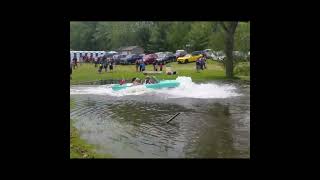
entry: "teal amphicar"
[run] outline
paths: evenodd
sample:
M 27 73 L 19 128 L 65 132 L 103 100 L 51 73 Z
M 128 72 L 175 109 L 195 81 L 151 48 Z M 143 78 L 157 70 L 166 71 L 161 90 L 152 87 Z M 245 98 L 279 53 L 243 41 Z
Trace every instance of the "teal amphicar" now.
M 135 85 L 138 86 L 146 86 L 144 87 L 154 89 L 169 88 L 174 88 L 179 86 L 180 84 L 181 83 L 175 80 L 163 80 L 158 83 L 153 84 L 149 84 Z M 126 83 L 128 84 L 119 85 L 121 84 L 116 84 L 113 86 L 112 87 L 113 90 L 116 91 L 129 88 L 131 87 L 135 87 L 131 84 L 133 83 Z

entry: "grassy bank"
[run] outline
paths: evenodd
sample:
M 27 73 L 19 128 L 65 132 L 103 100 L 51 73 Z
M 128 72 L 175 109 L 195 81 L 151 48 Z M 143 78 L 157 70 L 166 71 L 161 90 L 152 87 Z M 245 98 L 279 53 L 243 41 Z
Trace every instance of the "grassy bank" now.
M 81 139 L 78 131 L 74 126 L 71 119 L 70 120 L 70 158 L 111 158 L 111 155 L 105 154 L 100 154 L 95 152 L 95 148 L 97 148 L 93 145 L 90 145 L 86 143 L 83 139 Z M 74 102 L 71 98 L 70 103 L 70 108 L 71 110 L 74 106 Z
M 95 152 L 95 146 L 87 144 L 84 140 L 80 139 L 79 133 L 77 129 L 72 125 L 72 120 L 70 120 L 70 158 L 111 158 L 111 156 L 106 154 L 99 154 Z
M 135 65 L 116 65 L 113 72 L 106 72 L 104 71 L 99 75 L 98 70 L 93 64 L 83 64 L 77 69 L 73 70 L 71 84 L 76 84 L 81 82 L 90 81 L 113 79 L 120 79 L 125 78 L 123 79 L 129 80 L 134 77 L 145 78 L 143 74 L 139 72 L 136 72 Z M 207 64 L 207 69 L 203 70 L 198 73 L 195 68 L 195 63 L 183 64 L 177 64 L 176 62 L 168 64 L 166 64 L 171 66 L 173 71 L 177 71 L 178 75 L 165 75 L 167 74 L 154 75 L 159 79 L 174 79 L 180 76 L 186 76 L 191 77 L 194 82 L 208 81 L 209 80 L 225 79 L 225 72 L 223 67 L 220 63 L 213 61 L 209 60 Z M 147 71 L 153 71 L 153 65 L 147 65 L 146 68 Z M 244 78 L 249 79 L 244 76 L 239 76 L 240 79 Z M 165 66 L 164 69 L 165 72 Z
M 75 105 L 75 104 L 74 100 L 70 99 L 70 109 L 73 109 Z

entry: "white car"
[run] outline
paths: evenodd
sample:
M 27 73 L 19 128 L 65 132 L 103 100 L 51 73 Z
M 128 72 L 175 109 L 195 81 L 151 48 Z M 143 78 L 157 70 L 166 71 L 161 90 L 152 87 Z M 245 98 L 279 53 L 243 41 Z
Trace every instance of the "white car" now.
M 203 52 L 207 58 L 212 59 L 214 55 L 212 49 L 206 49 L 204 50 L 203 51 Z
M 187 56 L 187 52 L 184 50 L 177 50 L 175 54 L 176 58 L 185 56 L 186 54 Z
M 213 60 L 222 61 L 224 60 L 226 56 L 224 52 L 222 51 L 217 51 L 213 54 L 215 54 L 215 59 Z

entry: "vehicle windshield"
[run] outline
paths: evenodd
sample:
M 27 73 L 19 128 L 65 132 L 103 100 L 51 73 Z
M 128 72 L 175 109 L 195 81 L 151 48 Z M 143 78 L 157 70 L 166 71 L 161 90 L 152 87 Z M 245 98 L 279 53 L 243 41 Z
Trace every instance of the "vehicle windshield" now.
M 149 58 L 151 58 L 157 55 L 153 54 L 149 54 L 144 57 Z
M 165 53 L 161 53 L 156 55 L 160 58 L 167 56 L 166 55 Z

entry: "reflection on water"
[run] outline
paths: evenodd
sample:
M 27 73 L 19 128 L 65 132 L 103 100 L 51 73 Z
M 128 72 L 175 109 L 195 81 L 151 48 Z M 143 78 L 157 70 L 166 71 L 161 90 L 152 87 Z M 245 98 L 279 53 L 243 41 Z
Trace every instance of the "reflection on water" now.
M 144 158 L 165 158 L 169 157 L 176 158 L 250 158 L 250 90 L 247 88 L 239 90 L 242 96 L 223 99 L 200 99 L 182 98 L 168 99 L 154 94 L 134 96 L 115 97 L 111 96 L 87 95 L 70 95 L 75 102 L 75 108 L 71 110 L 70 117 L 75 120 L 75 126 L 79 129 L 81 137 L 98 146 L 100 152 L 105 152 L 110 153 L 115 157 L 120 157 L 129 158 L 133 157 Z M 165 122 L 178 112 L 182 113 L 169 123 Z

